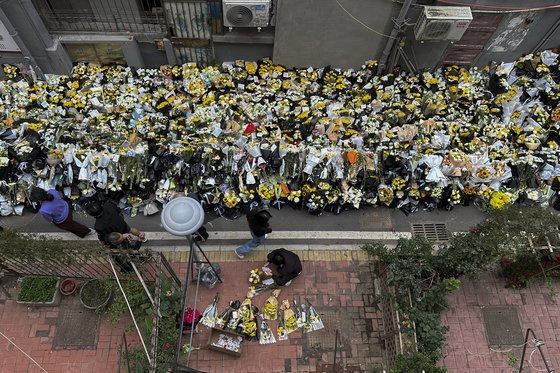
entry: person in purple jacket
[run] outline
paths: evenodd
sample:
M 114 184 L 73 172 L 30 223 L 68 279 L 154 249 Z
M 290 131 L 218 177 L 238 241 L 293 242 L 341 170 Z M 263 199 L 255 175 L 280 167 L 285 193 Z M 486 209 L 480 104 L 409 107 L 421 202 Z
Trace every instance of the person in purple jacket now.
M 55 189 L 51 189 L 47 191 L 34 187 L 31 192 L 31 199 L 35 202 L 39 202 L 41 205 L 39 211 L 46 220 L 50 221 L 58 227 L 62 229 L 73 233 L 82 238 L 91 234 L 95 233 L 95 231 L 73 220 L 72 215 L 72 209 L 70 203 L 62 198 L 61 193 Z

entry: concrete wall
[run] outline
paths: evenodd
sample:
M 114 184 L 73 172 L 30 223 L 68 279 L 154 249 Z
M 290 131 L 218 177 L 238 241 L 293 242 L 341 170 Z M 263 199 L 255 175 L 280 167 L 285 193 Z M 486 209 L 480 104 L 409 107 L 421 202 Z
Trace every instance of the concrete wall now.
M 161 51 L 156 48 L 155 43 L 142 42 L 138 43 L 140 50 L 144 63 L 144 67 L 151 68 L 159 68 L 159 66 L 164 65 L 168 63 L 166 56 L 165 51 Z
M 513 13 L 507 13 L 502 21 L 488 41 L 484 49 L 475 62 L 475 66 L 483 67 L 491 61 L 513 61 L 523 54 L 531 53 L 536 49 L 541 50 L 560 46 L 560 28 L 553 31 L 560 19 L 560 9 L 540 11 Z M 439 61 L 444 55 L 450 42 L 445 41 L 427 41 L 423 43 L 415 40 L 412 28 L 408 28 L 407 33 L 407 43 L 405 50 L 410 59 L 416 64 L 419 70 L 426 69 L 431 69 L 438 65 Z M 531 7 L 532 3 L 522 0 L 509 1 L 477 0 L 460 0 L 464 2 L 475 3 L 483 5 L 494 5 L 514 7 Z M 409 12 L 408 17 L 415 23 L 420 13 L 420 8 L 413 7 Z M 557 0 L 541 0 L 538 5 L 542 6 L 559 4 Z M 549 37 L 545 41 L 543 39 L 550 33 Z
M 507 16 L 498 28 L 491 39 L 486 45 L 485 52 L 481 55 L 476 64 L 482 67 L 491 61 L 501 61 L 510 62 L 515 60 L 521 55 L 533 52 L 539 45 L 544 36 L 554 25 L 560 18 L 560 9 L 555 11 L 547 11 L 531 12 L 519 14 L 514 13 Z M 548 48 L 556 47 L 560 46 L 560 38 L 550 38 Z M 546 46 L 539 48 L 541 50 L 547 48 Z
M 13 27 L 18 35 L 13 37 L 26 58 L 19 62 L 23 63 L 36 65 L 45 73 L 57 73 L 61 74 L 68 73 L 71 68 L 71 63 L 67 54 L 61 44 L 51 38 L 39 15 L 30 1 L 20 0 L 11 0 L 8 2 L 0 2 L 0 8 L 3 14 L 8 20 L 3 22 L 7 28 Z M 6 24 L 8 21 L 10 25 Z
M 243 59 L 249 61 L 256 61 L 268 57 L 272 57 L 273 53 L 273 44 L 243 44 L 221 43 L 214 43 L 214 47 L 216 63 L 219 64 L 232 61 L 239 59 Z
M 282 65 L 301 67 L 313 66 L 318 67 L 329 65 L 344 68 L 358 68 L 367 60 L 379 57 L 387 39 L 370 31 L 350 17 L 334 0 L 279 0 L 277 6 L 276 31 L 274 43 L 274 61 Z M 386 34 L 390 33 L 393 23 L 390 18 L 396 17 L 401 6 L 389 0 L 338 0 L 353 15 L 368 26 Z
M 0 64 L 18 64 L 23 62 L 24 61 L 24 57 L 22 53 L 20 52 L 0 52 Z

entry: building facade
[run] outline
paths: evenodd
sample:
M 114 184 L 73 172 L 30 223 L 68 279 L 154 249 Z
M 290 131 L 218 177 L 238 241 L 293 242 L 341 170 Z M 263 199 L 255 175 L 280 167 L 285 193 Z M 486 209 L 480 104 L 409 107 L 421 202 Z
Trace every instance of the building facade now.
M 0 63 L 32 65 L 42 73 L 68 73 L 74 63 L 87 62 L 102 64 L 126 64 L 133 67 L 157 67 L 161 65 L 194 62 L 205 65 L 238 59 L 255 60 L 269 56 L 277 63 L 291 67 L 326 66 L 345 68 L 359 68 L 365 60 L 378 59 L 386 69 L 398 64 L 410 70 L 432 69 L 443 64 L 458 64 L 468 66 L 482 66 L 491 61 L 511 61 L 522 54 L 560 46 L 560 7 L 557 0 L 541 0 L 528 3 L 522 0 L 307 0 L 10 0 L 0 2 Z M 443 37 L 430 40 L 420 40 L 414 32 L 425 11 L 424 6 L 456 6 L 463 4 L 469 7 L 472 18 L 458 41 Z M 438 27 L 447 27 L 448 22 L 443 20 Z

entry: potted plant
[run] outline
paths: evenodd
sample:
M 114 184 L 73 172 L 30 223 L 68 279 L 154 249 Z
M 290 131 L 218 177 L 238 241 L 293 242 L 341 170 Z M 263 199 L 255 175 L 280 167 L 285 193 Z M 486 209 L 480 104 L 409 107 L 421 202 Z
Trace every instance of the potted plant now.
M 101 280 L 93 279 L 88 281 L 80 288 L 80 300 L 83 306 L 88 309 L 97 310 L 101 309 L 107 305 L 112 295 L 112 291 L 102 284 Z
M 17 298 L 17 303 L 32 306 L 57 306 L 60 302 L 60 295 L 58 291 L 59 279 L 55 277 L 24 277 L 21 282 L 20 291 Z
M 77 288 L 77 284 L 76 283 L 73 279 L 67 278 L 60 283 L 59 290 L 62 295 L 66 295 L 67 296 L 71 295 L 75 292 Z

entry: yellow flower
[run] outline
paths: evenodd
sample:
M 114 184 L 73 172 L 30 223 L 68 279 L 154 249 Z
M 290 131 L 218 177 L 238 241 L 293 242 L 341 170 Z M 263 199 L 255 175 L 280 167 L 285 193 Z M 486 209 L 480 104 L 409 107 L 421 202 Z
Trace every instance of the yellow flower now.
M 511 203 L 511 199 L 509 195 L 507 193 L 501 192 L 497 191 L 499 192 L 495 192 L 491 195 L 490 204 L 491 207 L 497 209 L 501 209 L 505 206 Z

